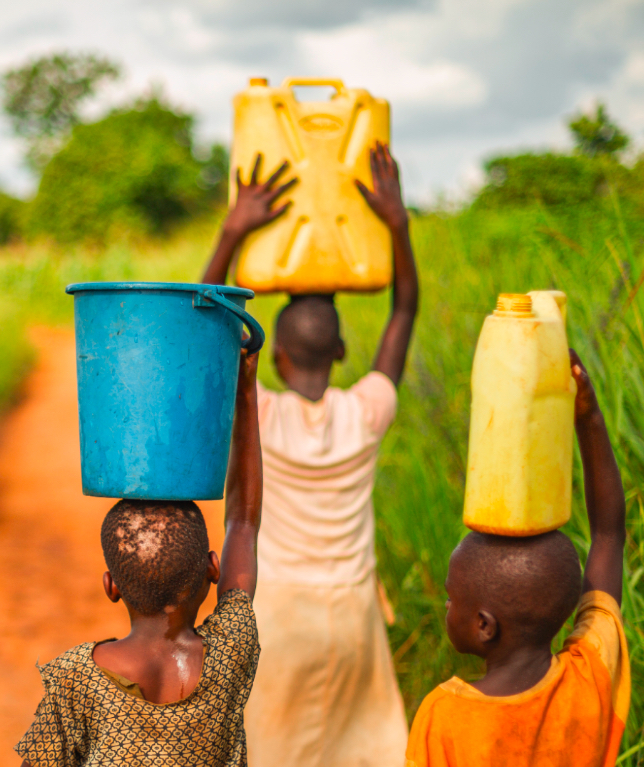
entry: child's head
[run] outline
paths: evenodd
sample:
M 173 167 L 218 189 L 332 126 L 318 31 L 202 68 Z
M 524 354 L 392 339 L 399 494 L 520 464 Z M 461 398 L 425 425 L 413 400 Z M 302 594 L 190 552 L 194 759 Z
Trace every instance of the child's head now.
M 458 651 L 486 657 L 493 648 L 502 644 L 507 647 L 548 645 L 573 611 L 580 597 L 581 585 L 581 570 L 578 555 L 570 540 L 558 530 L 546 534 L 523 538 L 471 533 L 460 543 L 451 556 L 446 584 L 448 595 L 446 625 L 451 642 Z
M 292 297 L 290 303 L 285 306 L 279 314 L 276 323 L 274 352 L 275 362 L 279 375 L 285 380 L 289 366 L 302 371 L 313 372 L 329 369 L 334 361 L 343 359 L 345 351 L 344 343 L 341 337 L 339 317 L 331 295 L 303 295 Z
M 128 607 L 143 615 L 155 615 L 167 609 L 196 601 L 200 604 L 207 594 L 209 583 L 215 581 L 218 574 L 210 573 L 214 566 L 209 553 L 207 529 L 200 509 L 192 502 L 121 500 L 108 513 L 101 528 L 101 541 L 104 555 L 109 572 L 105 578 L 117 588 L 116 597 L 122 597 Z

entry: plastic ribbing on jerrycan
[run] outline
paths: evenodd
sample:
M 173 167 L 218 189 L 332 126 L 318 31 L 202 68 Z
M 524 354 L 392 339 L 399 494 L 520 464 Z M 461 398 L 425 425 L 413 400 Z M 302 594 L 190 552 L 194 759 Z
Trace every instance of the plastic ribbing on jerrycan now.
M 248 181 L 258 152 L 264 155 L 260 179 L 265 179 L 285 158 L 300 182 L 287 193 L 293 203 L 285 215 L 248 236 L 241 248 L 236 276 L 237 284 L 258 292 L 327 293 L 338 291 L 373 291 L 386 287 L 392 280 L 391 236 L 385 225 L 371 210 L 353 183 L 356 177 L 372 189 L 369 149 L 378 141 L 389 142 L 389 105 L 385 100 L 373 98 L 366 90 L 346 88 L 340 79 L 287 78 L 280 87 L 269 87 L 267 80 L 256 78 L 234 100 L 234 133 L 231 163 L 230 203 L 234 204 L 236 196 L 235 171 L 239 168 L 244 182 Z M 298 101 L 292 88 L 297 86 L 333 86 L 336 94 L 328 101 Z
M 82 481 L 84 494 L 120 498 L 179 500 L 219 499 L 223 497 L 233 419 L 241 346 L 253 352 L 262 347 L 265 335 L 256 320 L 244 310 L 246 300 L 253 297 L 252 291 L 231 287 L 195 284 L 122 282 L 73 284 L 66 291 L 74 296 Z M 242 341 L 242 324 L 247 326 L 251 337 Z
M 472 400 L 464 514 L 464 524 L 477 531 L 512 536 L 525 536 L 542 533 L 558 528 L 570 519 L 571 505 L 572 461 L 576 385 L 571 374 L 566 329 L 566 295 L 557 291 L 535 291 L 528 294 L 503 294 L 499 296 L 496 311 L 485 320 L 475 353 L 472 376 Z

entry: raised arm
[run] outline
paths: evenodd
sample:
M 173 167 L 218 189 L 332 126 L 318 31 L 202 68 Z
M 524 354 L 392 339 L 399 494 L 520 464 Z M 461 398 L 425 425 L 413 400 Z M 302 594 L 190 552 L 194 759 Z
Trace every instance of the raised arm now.
M 374 190 L 370 191 L 361 181 L 354 181 L 366 201 L 391 231 L 393 247 L 394 277 L 392 309 L 388 324 L 383 334 L 373 369 L 384 373 L 397 385 L 401 379 L 417 310 L 419 288 L 414 258 L 409 235 L 408 216 L 402 198 L 398 167 L 387 146 L 378 143 L 370 154 Z
M 236 249 L 250 232 L 267 224 L 281 215 L 288 209 L 290 202 L 284 203 L 276 208 L 272 207 L 278 197 L 298 182 L 296 177 L 281 185 L 275 186 L 289 166 L 286 161 L 262 184 L 258 180 L 262 157 L 258 153 L 249 184 L 242 183 L 239 167 L 236 172 L 236 178 L 238 190 L 236 205 L 229 213 L 222 228 L 220 238 L 202 280 L 205 284 L 225 284 L 228 270 Z
M 234 423 L 226 487 L 225 516 L 225 537 L 221 560 L 221 573 L 218 585 L 218 596 L 233 588 L 242 588 L 253 598 L 257 579 L 257 538 L 260 524 L 263 480 L 259 430 L 256 378 L 259 354 L 248 356 L 243 351 L 240 363 Z
M 575 425 L 583 464 L 585 496 L 591 534 L 591 545 L 584 574 L 583 592 L 598 590 L 608 593 L 620 604 L 622 595 L 623 554 L 626 534 L 625 525 L 625 499 L 620 476 L 603 417 L 587 372 L 576 352 L 570 351 L 572 373 L 578 388 L 575 404 Z

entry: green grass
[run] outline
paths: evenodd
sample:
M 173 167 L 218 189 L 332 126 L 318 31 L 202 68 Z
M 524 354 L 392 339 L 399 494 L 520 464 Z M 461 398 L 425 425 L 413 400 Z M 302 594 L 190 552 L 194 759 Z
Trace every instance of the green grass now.
M 34 353 L 26 334 L 26 318 L 24 313 L 9 300 L 3 298 L 0 302 L 0 412 L 1 415 L 15 402 L 20 391 L 20 386 L 30 368 L 34 358 Z
M 422 304 L 396 422 L 383 442 L 376 495 L 378 566 L 399 619 L 389 634 L 408 713 L 412 716 L 425 694 L 454 673 L 470 679 L 482 671 L 477 659 L 456 655 L 444 634 L 444 580 L 450 551 L 465 533 L 461 520 L 469 409 L 469 377 L 476 340 L 484 317 L 493 309 L 497 293 L 557 288 L 569 294 L 569 339 L 586 362 L 598 392 L 621 469 L 628 500 L 628 539 L 625 563 L 624 611 L 633 673 L 633 700 L 620 763 L 631 767 L 644 762 L 644 478 L 644 293 L 638 290 L 644 271 L 644 219 L 622 216 L 619 200 L 611 198 L 601 207 L 547 210 L 536 205 L 520 210 L 466 211 L 457 215 L 433 215 L 413 220 L 413 235 L 422 281 Z M 214 234 L 215 224 L 195 227 L 165 243 L 115 245 L 103 253 L 80 250 L 61 252 L 44 247 L 6 249 L 0 256 L 0 286 L 7 301 L 32 322 L 70 323 L 73 301 L 62 292 L 67 281 L 127 279 L 194 281 L 200 276 Z M 346 386 L 368 370 L 389 311 L 389 295 L 340 297 L 339 302 L 348 350 L 348 361 L 334 372 L 334 383 Z M 576 454 L 573 517 L 566 529 L 584 559 L 590 543 L 583 502 L 580 460 Z M 272 318 L 283 297 L 257 298 L 250 306 L 271 335 Z M 268 385 L 278 385 L 267 353 L 262 357 L 260 375 Z

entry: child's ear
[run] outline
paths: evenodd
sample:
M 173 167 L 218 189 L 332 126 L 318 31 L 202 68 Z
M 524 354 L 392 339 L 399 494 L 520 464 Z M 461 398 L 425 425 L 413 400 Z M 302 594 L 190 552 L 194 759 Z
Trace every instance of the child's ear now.
M 343 361 L 346 355 L 346 348 L 344 340 L 340 339 L 339 341 L 338 350 L 336 354 L 335 360 L 340 362 Z
M 213 551 L 210 551 L 208 556 L 209 558 L 207 569 L 207 578 L 209 583 L 216 584 L 218 583 L 220 576 L 220 565 L 217 554 Z
M 497 638 L 499 629 L 497 620 L 493 614 L 486 610 L 479 610 L 478 615 L 477 628 L 479 641 L 482 643 L 487 643 Z
M 284 381 L 284 365 L 287 360 L 287 356 L 284 351 L 282 346 L 276 341 L 273 346 L 272 353 L 273 364 L 279 377 Z
M 111 601 L 115 603 L 121 599 L 121 593 L 116 585 L 113 580 L 110 572 L 106 571 L 103 576 L 103 584 L 105 592 L 108 598 Z

